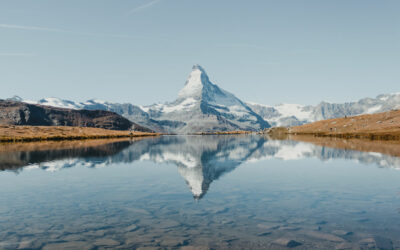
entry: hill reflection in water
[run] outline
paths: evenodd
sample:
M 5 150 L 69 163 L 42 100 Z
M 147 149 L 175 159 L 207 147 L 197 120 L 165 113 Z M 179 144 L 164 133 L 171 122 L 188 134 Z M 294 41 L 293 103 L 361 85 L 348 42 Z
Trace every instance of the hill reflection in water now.
M 168 163 L 176 165 L 179 173 L 184 179 L 193 195 L 194 199 L 200 199 L 205 195 L 213 181 L 218 180 L 221 176 L 232 171 L 244 162 L 249 162 L 270 159 L 293 160 L 305 158 L 316 158 L 324 161 L 334 159 L 340 159 L 355 160 L 365 164 L 374 164 L 379 167 L 392 168 L 400 168 L 400 158 L 395 157 L 400 150 L 399 144 L 387 142 L 387 143 L 356 140 L 345 140 L 294 138 L 290 140 L 272 140 L 266 137 L 255 135 L 229 136 L 166 136 L 136 140 L 107 140 L 79 142 L 58 142 L 18 144 L 11 144 L 3 145 L 0 155 L 0 170 L 9 170 L 19 172 L 24 170 L 37 168 L 49 171 L 57 171 L 62 169 L 81 166 L 93 168 L 105 167 L 115 163 L 132 163 L 136 161 L 150 161 L 158 163 Z

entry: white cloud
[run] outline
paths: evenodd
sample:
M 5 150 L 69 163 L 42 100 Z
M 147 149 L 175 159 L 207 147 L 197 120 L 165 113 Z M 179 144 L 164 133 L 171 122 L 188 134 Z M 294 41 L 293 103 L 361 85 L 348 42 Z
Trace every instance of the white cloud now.
M 154 0 L 149 2 L 134 8 L 130 10 L 128 14 L 129 14 L 129 15 L 143 10 L 153 6 L 154 5 L 161 1 L 162 0 Z
M 10 24 L 0 24 L 0 28 L 7 29 L 13 29 L 22 30 L 33 31 L 54 32 L 64 33 L 78 35 L 93 36 L 117 38 L 139 39 L 145 39 L 144 37 L 140 37 L 122 34 L 115 34 L 99 33 L 83 32 L 67 30 L 62 29 L 45 27 L 33 26 L 18 25 Z
M 0 24 L 0 28 L 13 29 L 27 30 L 38 31 L 44 31 L 61 32 L 68 32 L 68 31 L 60 29 L 50 28 L 45 27 L 29 26 L 16 25 L 10 24 Z

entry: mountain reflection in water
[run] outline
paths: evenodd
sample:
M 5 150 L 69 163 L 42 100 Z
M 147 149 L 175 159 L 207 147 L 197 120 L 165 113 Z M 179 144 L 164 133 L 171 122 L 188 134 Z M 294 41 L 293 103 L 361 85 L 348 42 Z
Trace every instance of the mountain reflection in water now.
M 348 147 L 340 146 L 334 148 L 326 147 L 333 142 L 324 143 L 320 140 L 313 143 L 291 140 L 272 140 L 266 137 L 256 135 L 224 136 L 163 136 L 132 141 L 128 140 L 121 140 L 113 141 L 105 140 L 84 142 L 20 144 L 14 144 L 3 145 L 0 155 L 0 169 L 18 172 L 28 169 L 38 168 L 48 171 L 55 171 L 67 168 L 82 166 L 93 168 L 104 167 L 116 163 L 130 163 L 149 160 L 158 163 L 170 163 L 176 165 L 179 173 L 185 180 L 193 195 L 194 199 L 200 199 L 205 195 L 213 181 L 218 179 L 223 175 L 232 171 L 244 162 L 263 160 L 268 159 L 295 160 L 305 158 L 316 158 L 324 161 L 332 159 L 339 159 L 354 160 L 366 164 L 374 164 L 380 167 L 391 168 L 400 168 L 400 158 L 382 153 L 378 150 L 380 144 L 383 148 L 386 144 L 376 143 L 372 148 L 377 152 L 370 152 L 362 147 L 363 143 L 357 140 L 356 145 L 365 151 L 356 151 L 357 147 L 353 145 L 351 141 L 336 141 L 336 144 L 344 143 Z M 390 149 L 399 149 L 399 145 L 391 144 Z M 369 147 L 371 149 L 371 142 L 367 141 Z M 391 150 L 392 153 L 400 150 Z

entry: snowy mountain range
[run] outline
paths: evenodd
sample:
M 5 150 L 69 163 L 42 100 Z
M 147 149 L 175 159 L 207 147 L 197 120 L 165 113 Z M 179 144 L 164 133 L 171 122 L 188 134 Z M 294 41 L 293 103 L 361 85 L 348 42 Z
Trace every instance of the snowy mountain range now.
M 395 109 L 400 109 L 400 91 L 399 93 L 389 94 L 383 94 L 379 95 L 375 98 L 364 98 L 358 101 L 337 104 L 337 103 L 322 102 L 315 106 L 307 105 L 309 106 L 294 104 L 283 104 L 272 106 L 248 102 L 248 106 L 273 126 L 294 126 L 321 120 L 349 116 L 377 113 L 388 111 Z
M 157 104 L 146 106 L 139 106 L 128 103 L 113 103 L 94 99 L 83 102 L 77 102 L 55 98 L 45 98 L 38 101 L 25 100 L 17 96 L 10 99 L 14 100 L 51 106 L 75 109 L 106 110 L 115 112 L 138 124 L 158 132 L 167 132 L 184 134 L 188 133 L 221 131 L 244 130 L 256 131 L 273 126 L 293 126 L 325 119 L 382 112 L 400 108 L 400 93 L 378 95 L 376 98 L 365 98 L 358 101 L 338 104 L 334 103 L 322 102 L 316 106 L 293 104 L 281 104 L 273 106 L 242 101 L 230 93 L 220 88 L 211 82 L 204 69 L 198 65 L 194 65 L 192 70 L 183 88 L 179 92 L 178 97 L 175 101 L 163 104 Z

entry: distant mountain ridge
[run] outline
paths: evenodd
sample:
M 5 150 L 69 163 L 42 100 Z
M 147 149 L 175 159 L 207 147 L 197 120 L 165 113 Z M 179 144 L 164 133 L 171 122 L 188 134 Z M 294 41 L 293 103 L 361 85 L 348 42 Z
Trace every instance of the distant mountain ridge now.
M 396 109 L 400 109 L 400 91 L 399 93 L 387 94 L 383 94 L 379 95 L 375 98 L 364 98 L 357 101 L 345 103 L 334 103 L 322 102 L 315 106 L 307 105 L 309 106 L 293 104 L 282 104 L 274 106 L 269 106 L 261 104 L 251 103 L 247 103 L 254 111 L 274 126 L 295 126 L 321 120 L 366 114 L 370 114 L 384 112 Z
M 295 126 L 320 120 L 365 114 L 383 112 L 400 108 L 400 93 L 378 95 L 376 98 L 365 98 L 358 101 L 343 103 L 334 103 L 322 102 L 317 105 L 281 104 L 273 106 L 249 102 L 243 102 L 232 94 L 220 88 L 211 82 L 204 69 L 199 65 L 194 65 L 190 74 L 184 86 L 180 91 L 175 101 L 163 104 L 155 104 L 147 106 L 140 106 L 128 103 L 113 103 L 94 99 L 83 102 L 77 102 L 55 98 L 45 98 L 38 101 L 30 101 L 15 97 L 10 99 L 50 106 L 75 109 L 104 110 L 115 112 L 140 125 L 158 132 L 180 133 L 211 132 L 221 131 L 244 130 L 256 131 L 273 126 Z
M 134 129 L 138 131 L 150 132 L 152 131 L 129 120 L 113 112 L 102 110 L 84 110 L 70 109 L 26 103 L 18 101 L 6 100 L 0 100 L 0 125 L 20 125 L 43 126 L 66 126 L 89 127 L 101 128 L 113 130 L 125 130 Z

